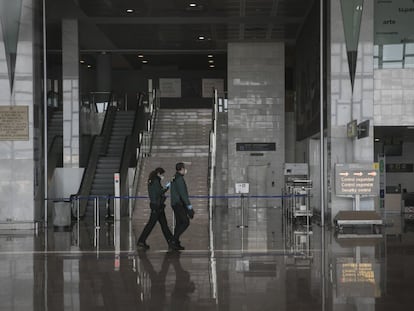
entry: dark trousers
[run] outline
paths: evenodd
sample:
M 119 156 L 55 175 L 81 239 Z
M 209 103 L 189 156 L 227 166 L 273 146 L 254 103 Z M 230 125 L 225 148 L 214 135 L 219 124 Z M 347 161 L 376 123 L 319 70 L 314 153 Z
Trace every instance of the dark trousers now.
M 164 236 L 167 242 L 171 240 L 173 236 L 168 226 L 164 210 L 164 206 L 162 207 L 158 206 L 154 204 L 150 204 L 151 212 L 151 214 L 148 222 L 144 228 L 138 240 L 140 242 L 145 242 L 149 235 L 153 229 L 157 221 L 159 222 Z
M 187 214 L 186 207 L 180 204 L 178 204 L 172 206 L 174 212 L 175 220 L 174 240 L 178 242 L 181 235 L 188 227 L 190 222 L 189 221 Z

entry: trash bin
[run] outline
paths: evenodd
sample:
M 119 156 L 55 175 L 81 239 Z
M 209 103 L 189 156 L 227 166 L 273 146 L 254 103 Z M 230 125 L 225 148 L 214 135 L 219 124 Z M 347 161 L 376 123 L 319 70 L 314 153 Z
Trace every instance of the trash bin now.
M 65 226 L 70 226 L 71 224 L 71 200 L 57 200 L 52 202 L 54 203 L 53 207 L 52 220 L 54 226 L 62 227 Z

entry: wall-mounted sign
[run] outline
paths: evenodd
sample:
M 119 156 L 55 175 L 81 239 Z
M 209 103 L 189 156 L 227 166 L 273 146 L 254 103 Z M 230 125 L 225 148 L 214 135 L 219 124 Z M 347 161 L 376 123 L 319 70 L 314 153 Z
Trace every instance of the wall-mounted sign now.
M 395 164 L 388 163 L 390 164 L 386 164 L 386 172 L 389 173 L 407 173 L 414 172 L 414 165 L 410 163 L 393 163 Z
M 236 150 L 239 151 L 276 151 L 276 144 L 274 143 L 236 143 Z
M 366 121 L 363 121 L 357 125 L 357 138 L 359 139 L 364 138 L 369 136 L 369 128 L 370 124 L 369 120 L 364 120 Z
M 353 138 L 357 136 L 357 120 L 353 120 L 347 124 L 347 137 L 349 138 Z
M 379 177 L 378 166 L 373 163 L 369 164 L 359 163 L 348 163 L 344 164 L 335 164 L 335 185 L 336 195 L 341 196 L 345 195 L 346 196 L 357 195 L 375 196 L 379 195 Z
M 28 106 L 0 106 L 0 140 L 5 141 L 16 141 L 29 140 L 29 131 L 28 110 Z
M 405 42 L 412 42 L 414 39 L 414 32 L 412 31 L 414 27 L 414 2 L 411 0 L 375 0 L 374 4 L 375 6 L 375 22 L 374 31 L 375 29 L 374 41 L 376 45 L 399 44 Z
M 181 98 L 181 79 L 177 78 L 160 78 L 159 81 L 160 97 L 165 98 Z
M 236 183 L 235 185 L 235 189 L 237 194 L 248 194 L 249 192 L 249 183 Z

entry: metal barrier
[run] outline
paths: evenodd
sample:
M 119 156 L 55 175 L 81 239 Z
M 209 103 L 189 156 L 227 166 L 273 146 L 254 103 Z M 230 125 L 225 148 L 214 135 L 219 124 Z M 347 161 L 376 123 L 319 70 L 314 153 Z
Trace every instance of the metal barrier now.
M 101 225 L 101 221 L 104 217 L 108 218 L 108 210 L 106 211 L 106 215 L 102 217 L 100 203 L 105 199 L 107 203 L 111 200 L 119 200 L 112 205 L 120 208 L 121 204 L 120 203 L 121 200 L 136 200 L 149 199 L 148 196 L 113 196 L 109 195 L 103 196 L 84 196 L 72 195 L 68 198 L 49 198 L 45 201 L 53 200 L 51 201 L 70 201 L 71 215 L 76 217 L 77 231 L 77 244 L 79 244 L 80 236 L 80 224 L 82 217 L 80 213 L 81 201 L 85 200 L 88 201 L 93 201 L 93 215 L 94 241 L 93 245 L 99 252 L 99 246 Z M 241 223 L 238 227 L 241 228 L 245 228 L 249 227 L 244 222 L 244 209 L 249 207 L 245 200 L 252 198 L 283 199 L 290 198 L 297 196 L 304 196 L 302 195 L 257 195 L 235 194 L 226 194 L 217 196 L 203 195 L 193 195 L 188 197 L 191 199 L 197 199 L 204 198 L 209 200 L 217 198 L 222 198 L 229 199 L 240 198 L 242 211 L 241 209 L 242 218 Z M 114 224 L 114 243 L 120 243 L 120 232 L 121 220 L 120 213 L 117 213 L 114 209 L 114 217 L 110 219 L 110 222 Z M 132 215 L 128 215 L 129 221 L 129 229 L 132 233 Z M 130 244 L 130 251 L 135 250 L 135 244 L 131 239 Z M 108 209 L 110 204 L 106 203 L 104 208 Z M 119 244 L 117 248 L 119 251 Z M 172 226 L 174 223 L 173 219 Z

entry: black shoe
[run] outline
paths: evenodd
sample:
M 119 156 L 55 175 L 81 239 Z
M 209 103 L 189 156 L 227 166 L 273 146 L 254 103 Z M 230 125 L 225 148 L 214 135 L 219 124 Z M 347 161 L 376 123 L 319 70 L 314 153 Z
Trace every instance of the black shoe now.
M 186 249 L 182 246 L 181 246 L 179 242 L 175 241 L 170 241 L 169 245 L 169 249 L 174 250 L 183 250 Z
M 137 246 L 138 248 L 146 250 L 150 248 L 150 246 L 144 242 L 140 242 L 140 240 L 137 244 Z

